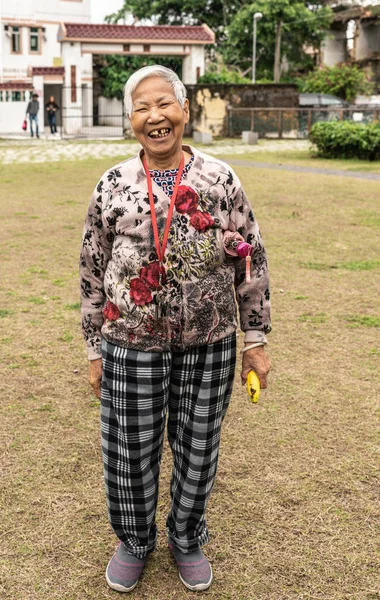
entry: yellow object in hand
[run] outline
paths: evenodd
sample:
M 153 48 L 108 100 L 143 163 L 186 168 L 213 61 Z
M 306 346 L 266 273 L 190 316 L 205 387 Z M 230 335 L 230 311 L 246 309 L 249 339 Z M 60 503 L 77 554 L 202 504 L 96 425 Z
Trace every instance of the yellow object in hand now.
M 250 398 L 253 403 L 257 403 L 260 395 L 260 381 L 258 377 L 255 372 L 252 370 L 248 373 L 247 380 L 247 386 L 248 394 Z

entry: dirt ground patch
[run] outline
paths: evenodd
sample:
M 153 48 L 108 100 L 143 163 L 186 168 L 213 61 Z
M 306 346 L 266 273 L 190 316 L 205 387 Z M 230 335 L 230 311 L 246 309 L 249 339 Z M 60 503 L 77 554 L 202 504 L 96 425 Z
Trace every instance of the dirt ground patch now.
M 348 180 L 337 177 L 236 167 L 259 221 L 268 252 L 272 279 L 273 325 L 269 349 L 273 364 L 269 388 L 254 407 L 236 378 L 231 406 L 225 421 L 218 476 L 209 507 L 208 519 L 212 540 L 206 551 L 214 567 L 215 583 L 204 595 L 211 600 L 380 600 L 379 523 L 379 370 L 380 348 L 379 183 Z M 99 176 L 114 161 L 89 159 L 79 162 L 7 165 L 0 178 L 2 278 L 0 282 L 1 416 L 1 496 L 0 595 L 3 600 L 107 600 L 118 596 L 107 588 L 103 572 L 116 541 L 107 523 L 100 452 L 99 406 L 87 386 L 87 363 L 81 336 L 78 297 L 78 257 L 84 217 L 90 194 Z M 165 529 L 171 461 L 167 447 L 163 462 L 158 514 L 159 544 L 131 598 L 137 600 L 183 600 L 195 597 L 182 586 L 166 546 Z

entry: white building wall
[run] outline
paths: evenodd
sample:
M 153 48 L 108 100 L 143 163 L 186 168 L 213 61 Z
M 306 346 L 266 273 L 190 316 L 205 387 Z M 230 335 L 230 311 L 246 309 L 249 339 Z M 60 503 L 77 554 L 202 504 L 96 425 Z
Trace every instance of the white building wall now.
M 76 22 L 90 22 L 90 6 L 91 0 L 70 1 L 66 0 L 0 0 L 0 13 L 3 18 L 25 20 L 37 20 L 49 21 L 57 24 L 61 21 Z
M 14 54 L 11 50 L 11 39 L 7 35 L 2 25 L 0 32 L 3 50 L 3 80 L 15 79 L 19 80 L 27 78 L 28 74 L 28 68 L 35 66 L 54 66 L 54 58 L 59 58 L 61 53 L 61 47 L 57 40 L 57 25 L 51 24 L 44 25 L 46 30 L 41 41 L 41 54 L 30 53 L 29 27 L 22 27 L 21 31 L 22 45 L 22 54 Z
M 31 81 L 31 68 L 39 66 L 44 67 L 55 66 L 55 59 L 61 59 L 61 45 L 57 40 L 59 23 L 63 21 L 72 22 L 91 22 L 90 15 L 90 6 L 91 0 L 70 1 L 66 0 L 0 0 L 0 82 L 14 80 Z M 4 133 L 21 133 L 21 125 L 27 102 L 12 102 L 9 93 L 9 102 L 0 102 L 0 131 Z M 92 56 L 81 57 L 76 51 L 74 60 L 78 63 L 77 74 L 77 104 L 72 107 L 75 112 L 81 111 L 81 73 L 89 83 L 92 78 Z M 21 28 L 21 54 L 12 54 L 11 37 L 5 32 L 4 25 L 14 25 Z M 33 26 L 46 28 L 41 40 L 41 50 L 39 54 L 30 52 L 30 30 Z M 44 78 L 40 76 L 33 76 L 33 82 L 34 90 L 38 93 L 41 106 L 39 115 L 40 131 L 44 126 L 44 112 L 43 108 Z M 92 115 L 92 93 L 87 93 L 86 110 Z M 76 126 L 74 118 L 71 126 Z M 28 91 L 25 98 L 29 97 Z M 46 79 L 45 83 L 51 83 Z
M 0 102 L 0 134 L 14 132 L 23 135 L 22 126 L 29 97 L 29 93 L 27 92 L 25 101 L 15 102 Z M 5 96 L 5 91 L 3 91 L 3 96 Z M 28 134 L 29 132 L 29 122 L 28 124 Z
M 204 74 L 205 62 L 205 55 L 204 46 L 200 45 L 191 45 L 190 48 L 190 54 L 184 57 L 183 63 L 182 74 L 182 80 L 184 84 L 197 84 L 197 69 L 199 69 L 199 76 L 202 76 Z

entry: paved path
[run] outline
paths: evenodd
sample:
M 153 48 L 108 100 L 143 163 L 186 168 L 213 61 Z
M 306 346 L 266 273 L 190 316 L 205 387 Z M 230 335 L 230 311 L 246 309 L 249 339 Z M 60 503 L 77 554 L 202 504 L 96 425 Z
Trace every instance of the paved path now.
M 58 162 L 62 160 L 84 160 L 90 158 L 95 158 L 131 156 L 135 154 L 139 147 L 138 142 L 123 142 L 119 141 L 109 142 L 100 141 L 72 142 L 58 139 L 32 140 L 26 138 L 25 140 L 0 140 L 0 162 L 7 164 L 18 162 L 23 163 Z M 209 146 L 201 147 L 202 151 L 216 156 L 229 155 L 239 155 L 254 152 L 275 152 L 291 150 L 305 150 L 309 148 L 309 142 L 301 140 L 279 142 L 275 140 L 263 140 L 258 146 L 248 146 L 237 139 L 226 142 L 216 142 Z
M 340 176 L 350 178 L 362 179 L 380 181 L 380 173 L 371 173 L 356 171 L 351 171 L 332 169 L 322 168 L 306 167 L 291 165 L 276 164 L 237 159 L 228 158 L 228 163 L 232 165 L 245 166 L 268 169 L 284 171 L 290 171 L 302 173 L 327 175 L 330 176 Z
M 32 140 L 26 139 L 0 140 L 0 163 L 6 164 L 15 163 L 32 163 L 87 160 L 89 157 L 94 159 L 133 156 L 138 151 L 139 145 L 134 141 L 127 142 L 119 141 L 89 141 L 81 142 L 53 139 Z M 244 144 L 239 140 L 230 140 L 221 142 L 214 142 L 211 146 L 202 146 L 201 150 L 215 156 L 238 156 L 242 154 L 262 152 L 277 153 L 287 151 L 305 151 L 311 146 L 307 140 L 291 140 L 287 141 L 269 140 L 261 140 L 258 146 Z M 349 171 L 332 169 L 258 162 L 236 158 L 228 158 L 228 164 L 276 170 L 281 170 L 297 172 L 369 180 L 380 181 L 380 174 L 357 171 Z

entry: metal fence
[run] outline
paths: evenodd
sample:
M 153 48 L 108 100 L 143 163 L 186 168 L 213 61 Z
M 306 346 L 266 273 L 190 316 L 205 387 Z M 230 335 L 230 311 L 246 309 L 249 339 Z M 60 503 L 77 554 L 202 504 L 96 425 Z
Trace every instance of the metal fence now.
M 95 138 L 99 139 L 104 138 L 120 138 L 124 137 L 125 117 L 122 102 L 115 99 L 107 99 L 100 95 L 98 90 L 93 89 L 92 85 L 84 85 L 80 88 L 62 87 L 62 94 L 61 114 L 62 124 L 62 137 L 67 138 L 83 138 L 88 139 Z
M 234 108 L 228 107 L 228 137 L 240 136 L 243 131 L 254 131 L 261 137 L 284 139 L 306 139 L 312 126 L 317 122 L 326 121 L 340 121 L 347 120 L 365 123 L 371 123 L 379 121 L 380 107 L 363 108 L 359 107 L 341 108 Z

